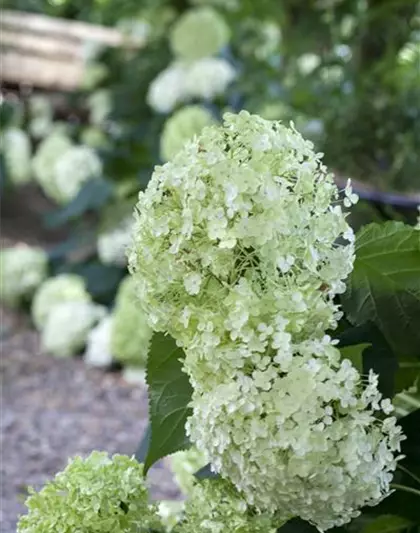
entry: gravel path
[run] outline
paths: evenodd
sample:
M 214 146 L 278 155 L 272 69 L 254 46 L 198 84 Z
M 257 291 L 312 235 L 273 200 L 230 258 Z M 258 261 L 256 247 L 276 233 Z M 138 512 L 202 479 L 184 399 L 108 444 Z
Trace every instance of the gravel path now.
M 23 503 L 28 485 L 39 487 L 51 476 L 66 465 L 68 457 L 78 454 L 87 455 L 94 449 L 106 450 L 111 453 L 134 454 L 147 422 L 147 399 L 145 387 L 126 384 L 119 373 L 112 373 L 86 367 L 81 359 L 57 359 L 40 353 L 37 334 L 32 330 L 26 319 L 8 311 L 2 310 L 0 347 L 1 351 L 2 396 L 1 419 L 2 442 L 0 528 L 2 533 L 15 533 L 17 516 L 24 511 Z M 179 496 L 170 475 L 163 465 L 159 464 L 151 471 L 152 495 L 156 498 L 172 499 Z

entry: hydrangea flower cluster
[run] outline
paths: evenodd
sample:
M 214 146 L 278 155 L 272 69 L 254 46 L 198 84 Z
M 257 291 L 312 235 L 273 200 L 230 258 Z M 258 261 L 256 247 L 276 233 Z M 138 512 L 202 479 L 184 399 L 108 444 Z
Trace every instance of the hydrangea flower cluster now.
M 96 323 L 104 317 L 106 313 L 105 308 L 88 301 L 69 301 L 55 305 L 53 311 L 49 313 L 46 321 L 41 333 L 41 345 L 44 350 L 58 357 L 67 357 L 79 353 L 85 344 L 89 333 Z
M 32 490 L 26 503 L 30 513 L 21 517 L 17 529 L 18 533 L 62 533 L 95 531 L 103 533 L 144 533 L 161 526 L 155 506 L 149 503 L 148 494 L 143 475 L 143 466 L 127 456 L 114 455 L 111 459 L 107 453 L 94 451 L 86 460 L 78 457 L 69 462 L 65 470 L 61 472 L 38 493 Z
M 53 109 L 49 99 L 47 97 L 40 95 L 33 95 L 29 100 L 29 116 L 30 114 L 29 130 L 32 136 L 37 139 L 41 139 L 50 133 L 53 128 Z
M 20 244 L 13 247 L 4 249 L 0 251 L 0 296 L 2 301 L 8 305 L 13 306 L 19 305 L 22 301 L 30 298 L 41 283 L 46 279 L 48 272 L 48 259 L 47 255 L 43 249 L 38 247 L 31 247 L 24 244 Z
M 112 322 L 113 318 L 112 315 L 107 315 L 92 329 L 88 335 L 86 343 L 86 350 L 84 356 L 84 360 L 88 366 L 103 367 L 108 367 L 112 362 L 111 344 Z
M 72 141 L 66 135 L 59 131 L 54 131 L 42 141 L 39 146 L 32 161 L 34 174 L 36 180 L 47 197 L 57 201 L 61 201 L 61 195 L 55 180 L 55 166 L 57 162 L 72 146 Z
M 305 141 L 295 129 L 242 112 L 238 115 L 225 114 L 223 127 L 209 127 L 163 167 L 157 167 L 146 191 L 140 194 L 129 266 L 137 283 L 138 295 L 154 329 L 169 332 L 186 352 L 184 367 L 194 389 L 191 415 L 186 432 L 222 477 L 231 480 L 247 502 L 262 512 L 277 513 L 282 521 L 298 516 L 324 530 L 347 522 L 359 514 L 359 507 L 376 504 L 388 494 L 402 438 L 394 417 L 385 417 L 393 410 L 389 400 L 383 400 L 377 388 L 377 377 L 371 373 L 366 383 L 349 361 L 340 362 L 340 354 L 325 331 L 336 327 L 341 313 L 333 298 L 345 290 L 344 280 L 353 269 L 354 235 L 342 210 L 340 193 L 310 141 Z M 345 206 L 350 206 L 358 200 L 348 183 L 343 193 Z
M 102 173 L 102 163 L 94 150 L 87 146 L 81 145 L 72 147 L 62 155 L 55 165 L 54 172 L 55 185 L 57 190 L 57 195 L 56 200 L 60 203 L 66 203 L 72 200 L 80 190 L 85 182 L 92 178 L 100 177 Z
M 98 255 L 102 263 L 107 264 L 112 264 L 120 266 L 125 266 L 127 262 L 126 252 L 131 240 L 131 234 L 133 222 L 131 214 L 129 216 L 125 217 L 117 223 L 107 227 L 99 233 L 97 240 L 97 247 Z
M 7 174 L 13 184 L 18 185 L 24 184 L 30 181 L 32 172 L 31 165 L 31 145 L 29 137 L 23 130 L 16 128 L 8 128 L 3 134 L 1 138 Z
M 160 150 L 162 159 L 166 161 L 173 157 L 179 152 L 186 142 L 190 140 L 196 135 L 200 134 L 204 127 L 214 124 L 215 120 L 210 112 L 203 107 L 198 105 L 191 105 L 183 108 L 173 114 L 165 123 L 160 142 Z
M 174 476 L 174 479 L 182 493 L 186 496 L 190 496 L 196 482 L 195 473 L 207 464 L 206 456 L 194 446 L 187 450 L 183 450 L 172 454 L 169 458 L 169 462 L 170 468 Z
M 53 131 L 40 145 L 33 160 L 33 165 L 35 176 L 41 188 L 48 197 L 61 204 L 67 203 L 74 198 L 88 179 L 100 176 L 102 172 L 102 163 L 94 150 L 86 145 L 74 146 L 71 140 L 63 133 L 59 131 Z
M 204 6 L 191 9 L 186 12 L 177 20 L 172 29 L 170 37 L 170 43 L 174 56 L 180 60 L 191 61 L 215 55 L 229 42 L 230 34 L 230 30 L 223 17 L 211 7 Z
M 91 298 L 86 289 L 85 283 L 83 278 L 75 274 L 61 274 L 47 280 L 39 287 L 34 296 L 31 309 L 32 317 L 35 325 L 39 330 L 44 327 L 49 315 L 53 311 L 56 306 L 66 302 L 77 301 L 86 302 L 90 302 Z
M 177 61 L 173 62 L 154 79 L 149 88 L 147 96 L 147 103 L 156 111 L 162 113 L 168 113 L 181 103 L 195 99 L 212 100 L 223 93 L 236 76 L 235 70 L 229 62 L 221 58 L 207 57 L 188 63 Z
M 226 532 L 239 533 L 276 533 L 277 529 L 281 524 L 275 517 L 269 513 L 258 514 L 249 512 L 246 501 L 230 483 L 225 480 L 206 480 L 194 486 L 190 499 L 186 501 L 184 519 L 176 529 L 176 533 L 222 533 Z
M 148 324 L 143 310 L 136 299 L 135 292 L 135 282 L 131 277 L 127 276 L 120 284 L 116 299 L 116 303 L 113 315 L 111 337 L 111 351 L 115 359 L 129 366 L 140 367 L 144 367 L 146 362 L 152 335 L 152 330 Z

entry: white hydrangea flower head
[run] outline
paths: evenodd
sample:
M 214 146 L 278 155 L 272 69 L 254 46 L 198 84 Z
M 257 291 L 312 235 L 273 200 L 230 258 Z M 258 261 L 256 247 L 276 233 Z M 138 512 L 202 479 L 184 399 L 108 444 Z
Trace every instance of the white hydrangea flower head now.
M 111 315 L 107 315 L 88 333 L 86 348 L 84 356 L 84 360 L 88 366 L 99 367 L 107 367 L 112 364 L 111 342 L 112 322 L 113 318 Z
M 225 114 L 223 126 L 206 128 L 200 136 L 186 146 L 171 162 L 156 168 L 146 192 L 140 193 L 129 266 L 138 284 L 138 295 L 154 329 L 167 332 L 184 345 L 187 354 L 186 365 L 194 386 L 207 380 L 209 389 L 220 375 L 232 376 L 242 368 L 259 363 L 268 351 L 281 362 L 286 371 L 293 353 L 292 337 L 298 342 L 334 326 L 341 315 L 333 301 L 334 295 L 345 290 L 344 280 L 352 269 L 354 250 L 351 241 L 345 246 L 336 243 L 344 235 L 352 241 L 353 235 L 339 204 L 339 191 L 310 143 L 292 128 L 242 112 L 238 115 Z
M 133 218 L 131 214 L 127 217 L 126 217 L 117 224 L 112 227 L 100 232 L 97 239 L 97 249 L 99 258 L 103 264 L 112 264 L 120 266 L 125 266 L 127 263 L 127 249 L 131 242 L 131 236 L 133 224 Z
M 57 162 L 73 145 L 71 140 L 64 134 L 58 131 L 54 131 L 40 143 L 33 159 L 33 169 L 35 178 L 46 196 L 56 201 L 61 201 L 61 195 L 56 182 L 55 175 L 55 166 Z
M 66 203 L 75 198 L 85 182 L 92 178 L 100 177 L 102 173 L 102 163 L 95 151 L 90 147 L 83 145 L 72 147 L 59 158 L 55 164 L 54 169 L 54 177 L 56 188 L 58 192 L 57 200 L 61 203 Z
M 14 185 L 21 185 L 30 181 L 32 176 L 31 161 L 31 144 L 28 136 L 22 129 L 12 127 L 5 130 L 1 137 L 1 141 L 4 155 L 5 164 L 7 175 Z
M 204 393 L 195 392 L 192 400 L 193 413 L 187 424 L 187 431 L 192 442 L 200 449 L 205 450 L 214 469 L 232 482 L 250 504 L 262 510 L 277 511 L 279 518 L 286 520 L 297 516 L 312 523 L 322 531 L 345 524 L 360 514 L 360 508 L 366 505 L 376 505 L 391 492 L 390 484 L 399 458 L 400 444 L 403 437 L 394 417 L 386 417 L 393 409 L 389 400 L 383 400 L 378 390 L 378 377 L 371 372 L 366 384 L 349 360 L 340 361 L 340 353 L 329 342 L 319 343 L 305 341 L 293 356 L 287 372 L 282 372 L 281 367 L 272 360 L 244 372 L 232 381 L 224 380 L 211 391 Z
M 136 297 L 135 290 L 136 292 L 135 281 L 128 275 L 120 284 L 117 295 L 113 316 L 111 339 L 111 350 L 115 359 L 128 366 L 144 367 L 146 363 L 151 339 L 153 332 L 147 322 L 146 316 Z
M 168 459 L 169 465 L 174 477 L 175 481 L 182 493 L 186 496 L 190 496 L 196 481 L 194 474 L 208 463 L 205 455 L 194 446 L 186 450 L 182 450 L 171 455 Z
M 84 302 L 90 302 L 91 298 L 86 289 L 85 282 L 81 276 L 74 274 L 60 274 L 45 281 L 37 290 L 34 296 L 31 309 L 32 318 L 37 329 L 42 329 L 45 325 L 49 314 L 54 310 L 55 306 L 67 302 L 75 301 Z
M 198 105 L 191 105 L 182 108 L 174 113 L 165 123 L 160 142 L 160 151 L 162 159 L 166 161 L 170 159 L 180 151 L 186 142 L 190 141 L 196 135 L 200 134 L 204 127 L 210 126 L 216 122 L 211 113 L 203 107 Z
M 41 334 L 41 346 L 47 352 L 57 357 L 67 357 L 78 354 L 85 345 L 90 331 L 106 314 L 105 308 L 91 302 L 81 301 L 68 301 L 55 306 L 53 310 L 48 316 L 47 320 Z
M 417 208 L 418 211 L 417 222 L 415 226 L 415 230 L 416 229 L 420 230 L 420 204 Z
M 174 54 L 177 59 L 188 61 L 192 61 L 217 54 L 220 50 L 228 44 L 230 36 L 230 30 L 223 17 L 215 10 L 212 7 L 204 6 L 191 9 L 187 11 L 179 17 L 173 26 L 170 35 L 170 44 Z
M 231 484 L 225 480 L 218 479 L 204 480 L 204 481 L 195 485 L 190 498 L 186 501 L 184 519 L 177 529 L 177 533 L 223 533 L 227 532 L 238 533 L 275 533 L 282 524 L 272 513 L 256 513 L 249 509 L 245 500 Z
M 219 58 L 207 57 L 193 62 L 188 68 L 186 72 L 184 81 L 185 85 L 185 93 L 189 99 L 199 98 L 207 100 L 211 100 L 218 96 L 222 95 L 236 77 L 236 72 L 232 65 L 226 60 Z
M 185 80 L 187 68 L 186 65 L 180 62 L 173 62 L 166 69 L 159 73 L 157 77 L 153 80 L 149 87 L 147 97 L 147 102 L 151 108 L 160 113 L 167 113 L 173 110 L 178 104 L 184 100 L 185 96 Z
M 13 247 L 6 248 L 0 251 L 0 299 L 6 304 L 12 306 L 17 306 L 24 300 L 31 298 L 36 289 L 46 278 L 48 274 L 48 259 L 47 255 L 43 249 L 39 247 L 33 247 L 23 244 L 19 244 Z

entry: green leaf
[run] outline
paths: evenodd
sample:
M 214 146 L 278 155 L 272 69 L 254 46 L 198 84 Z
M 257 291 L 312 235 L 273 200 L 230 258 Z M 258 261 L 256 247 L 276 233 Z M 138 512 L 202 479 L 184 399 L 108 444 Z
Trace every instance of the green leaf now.
M 150 442 L 151 430 L 150 423 L 146 428 L 141 441 L 135 454 L 135 456 L 138 462 L 143 463 L 144 463 L 149 450 Z
M 412 522 L 406 519 L 399 516 L 391 515 L 382 515 L 377 518 L 363 529 L 361 533 L 399 533 L 403 531 L 412 525 Z
M 219 474 L 216 473 L 211 470 L 210 465 L 211 464 L 207 464 L 194 473 L 195 478 L 199 480 L 210 479 L 211 479 L 219 477 Z
M 411 227 L 399 222 L 388 222 L 383 224 L 371 224 L 362 229 L 356 236 L 356 257 L 354 269 L 348 280 L 348 288 L 342 299 L 343 308 L 349 320 L 356 326 L 372 320 L 379 328 L 395 352 L 403 356 L 420 356 L 420 232 Z
M 363 373 L 363 354 L 366 348 L 368 348 L 372 345 L 369 343 L 357 344 L 359 345 L 348 346 L 340 348 L 340 352 L 343 359 L 349 359 L 352 363 L 355 368 L 361 373 Z
M 88 211 L 100 209 L 105 204 L 112 195 L 113 191 L 113 184 L 101 178 L 95 178 L 86 182 L 73 200 L 62 208 L 46 215 L 44 219 L 46 227 L 51 228 L 60 226 L 75 218 L 79 217 Z
M 189 405 L 192 394 L 192 389 L 188 377 L 182 370 L 182 361 L 184 353 L 171 337 L 158 332 L 153 336 L 147 364 L 147 382 L 149 390 L 149 416 L 151 428 L 150 446 L 145 461 L 145 473 L 158 460 L 177 451 L 188 448 L 190 444 L 185 432 L 185 423 L 191 412 Z

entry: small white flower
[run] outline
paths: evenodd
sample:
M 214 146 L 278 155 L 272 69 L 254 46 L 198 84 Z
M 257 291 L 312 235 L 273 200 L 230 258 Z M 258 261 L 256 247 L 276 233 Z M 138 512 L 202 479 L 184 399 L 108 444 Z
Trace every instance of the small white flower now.
M 196 273 L 192 273 L 188 275 L 187 275 L 184 280 L 184 285 L 186 290 L 188 294 L 193 295 L 197 295 L 200 291 L 201 284 L 202 282 L 202 278 L 200 274 Z
M 343 202 L 345 207 L 351 207 L 351 206 L 356 204 L 357 203 L 359 198 L 357 194 L 353 193 L 353 192 L 350 179 L 348 179 L 347 182 L 345 189 L 345 195 L 344 202 Z

